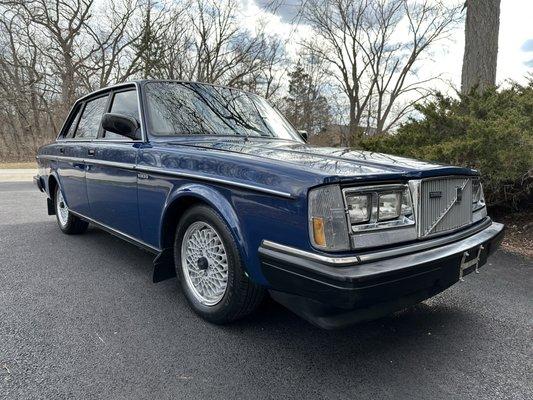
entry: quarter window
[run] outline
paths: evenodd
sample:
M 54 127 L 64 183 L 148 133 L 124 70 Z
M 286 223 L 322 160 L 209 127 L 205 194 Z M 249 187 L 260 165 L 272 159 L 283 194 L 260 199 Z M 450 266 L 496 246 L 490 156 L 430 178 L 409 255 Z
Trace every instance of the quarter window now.
M 62 137 L 65 138 L 71 138 L 75 135 L 74 134 L 80 114 L 81 108 L 78 104 L 69 121 L 69 126 L 65 129 L 63 134 Z
M 125 115 L 133 117 L 138 121 L 140 120 L 139 115 L 138 105 L 137 98 L 137 90 L 129 90 L 127 91 L 119 92 L 114 94 L 114 95 L 110 112 L 113 113 Z M 125 139 L 124 136 L 119 135 L 112 132 L 104 131 L 104 138 L 109 139 Z
M 74 137 L 77 139 L 93 139 L 97 137 L 100 127 L 102 117 L 105 111 L 108 98 L 108 95 L 89 101 L 86 104 L 82 114 Z

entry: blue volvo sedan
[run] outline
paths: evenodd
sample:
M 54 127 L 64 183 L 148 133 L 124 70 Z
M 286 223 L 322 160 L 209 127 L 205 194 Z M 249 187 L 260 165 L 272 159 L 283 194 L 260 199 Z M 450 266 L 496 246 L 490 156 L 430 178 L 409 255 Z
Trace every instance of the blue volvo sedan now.
M 465 168 L 434 164 L 382 154 L 347 149 L 312 147 L 267 101 L 254 94 L 231 88 L 191 82 L 149 80 L 121 84 L 94 92 L 76 101 L 54 143 L 41 147 L 37 156 L 39 171 L 34 183 L 47 195 L 48 213 L 56 216 L 59 227 L 65 234 L 81 234 L 92 224 L 155 254 L 153 282 L 176 277 L 193 311 L 210 322 L 221 324 L 239 319 L 255 310 L 266 294 L 309 321 L 324 328 L 335 328 L 379 317 L 417 303 L 440 292 L 482 267 L 501 241 L 504 227 L 488 218 L 478 171 Z

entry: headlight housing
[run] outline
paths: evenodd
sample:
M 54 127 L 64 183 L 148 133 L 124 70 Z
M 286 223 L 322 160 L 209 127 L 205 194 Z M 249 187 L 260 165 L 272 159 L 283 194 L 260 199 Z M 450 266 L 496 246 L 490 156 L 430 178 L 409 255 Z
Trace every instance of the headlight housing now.
M 476 222 L 483 219 L 487 216 L 487 210 L 483 190 L 481 183 L 479 178 L 473 178 L 472 181 L 472 222 Z
M 309 204 L 309 230 L 311 241 L 314 247 L 329 251 L 344 251 L 350 249 L 350 242 L 345 209 L 342 193 L 339 185 L 332 185 L 330 186 L 325 186 L 310 190 L 308 198 Z
M 409 186 L 404 184 L 393 184 L 341 189 L 339 185 L 322 186 L 309 191 L 309 232 L 312 245 L 316 248 L 328 251 L 346 251 L 351 249 L 374 245 L 384 240 L 397 241 L 398 239 L 409 240 L 416 237 L 414 210 Z M 398 232 L 398 238 L 390 236 L 384 237 L 381 229 L 408 227 L 413 228 L 408 232 Z M 368 234 L 354 236 L 353 233 L 364 233 Z
M 485 201 L 485 200 L 482 186 L 479 178 L 474 178 L 472 181 L 472 211 L 474 212 L 486 206 Z
M 408 185 L 399 184 L 401 185 L 384 185 L 343 189 L 348 215 L 348 219 L 352 232 L 357 232 L 387 228 L 414 225 L 415 221 L 411 195 Z
M 327 251 L 342 251 L 364 249 L 390 244 L 412 241 L 422 238 L 418 230 L 415 218 L 423 222 L 423 218 L 436 209 L 434 203 L 421 203 L 421 190 L 424 180 L 411 180 L 406 184 L 379 184 L 372 186 L 364 186 L 343 188 L 339 185 L 322 186 L 309 191 L 309 232 L 313 247 Z M 469 215 L 471 224 L 486 218 L 487 212 L 483 190 L 479 177 L 472 177 L 472 211 Z M 461 211 L 465 215 L 469 214 L 468 205 L 464 198 Z M 466 192 L 470 199 L 469 186 Z M 439 197 L 443 195 L 438 191 Z M 427 206 L 425 211 L 423 205 Z

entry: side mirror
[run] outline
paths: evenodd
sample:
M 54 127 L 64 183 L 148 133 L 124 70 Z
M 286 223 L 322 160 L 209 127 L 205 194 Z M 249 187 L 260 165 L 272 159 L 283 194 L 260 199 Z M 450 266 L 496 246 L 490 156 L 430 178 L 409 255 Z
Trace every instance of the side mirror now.
M 121 114 L 109 113 L 103 114 L 102 123 L 102 127 L 107 131 L 111 132 L 130 138 L 134 140 L 139 138 L 138 132 L 139 124 L 137 120 L 133 117 Z
M 308 140 L 308 134 L 306 130 L 298 130 L 298 132 L 300 136 L 304 141 L 305 142 L 309 141 Z

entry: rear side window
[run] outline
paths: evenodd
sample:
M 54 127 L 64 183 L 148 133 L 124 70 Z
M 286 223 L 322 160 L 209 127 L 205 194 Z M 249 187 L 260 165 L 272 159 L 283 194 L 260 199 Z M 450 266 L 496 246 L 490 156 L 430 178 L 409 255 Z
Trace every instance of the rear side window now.
M 140 121 L 137 98 L 137 90 L 127 90 L 129 91 L 118 92 L 114 94 L 110 111 L 112 113 L 120 114 L 128 116 L 133 117 L 138 121 Z M 125 137 L 112 132 L 104 131 L 104 138 L 109 139 L 125 139 Z
M 83 110 L 74 138 L 77 139 L 95 139 L 97 136 L 100 128 L 101 120 L 106 108 L 107 102 L 109 96 L 107 95 L 87 102 Z

